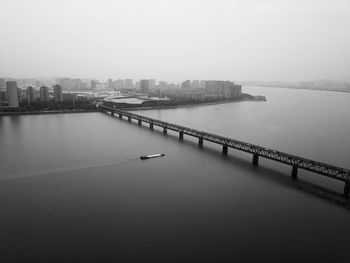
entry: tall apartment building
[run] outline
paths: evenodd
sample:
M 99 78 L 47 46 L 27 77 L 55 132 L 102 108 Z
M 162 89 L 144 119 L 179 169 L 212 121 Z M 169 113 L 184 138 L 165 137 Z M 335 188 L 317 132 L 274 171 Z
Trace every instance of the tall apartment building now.
M 15 81 L 7 81 L 6 84 L 7 95 L 8 103 L 8 107 L 19 107 L 19 100 L 18 91 L 17 82 Z
M 193 80 L 192 83 L 192 89 L 199 89 L 200 87 L 200 81 L 198 80 Z
M 49 102 L 49 92 L 48 87 L 44 86 L 41 86 L 40 89 L 40 101 L 43 102 Z
M 131 79 L 125 79 L 125 89 L 129 90 L 133 89 L 133 80 Z
M 141 85 L 140 89 L 141 93 L 148 94 L 150 90 L 150 81 L 146 79 L 142 79 L 140 82 L 140 87 Z
M 154 79 L 150 79 L 149 82 L 149 89 L 150 91 L 154 91 L 156 88 L 156 80 Z
M 181 88 L 184 89 L 190 90 L 192 85 L 191 86 L 191 81 L 189 80 L 187 80 L 181 83 Z
M 95 80 L 91 80 L 91 88 L 92 90 L 96 90 L 97 88 L 97 81 Z
M 63 93 L 62 86 L 58 85 L 54 85 L 53 87 L 54 91 L 54 98 L 55 102 L 63 102 Z
M 159 81 L 159 89 L 161 90 L 165 90 L 167 87 L 167 82 L 163 81 Z
M 31 86 L 29 86 L 26 90 L 26 100 L 28 104 L 29 104 L 35 101 L 35 97 L 34 88 Z

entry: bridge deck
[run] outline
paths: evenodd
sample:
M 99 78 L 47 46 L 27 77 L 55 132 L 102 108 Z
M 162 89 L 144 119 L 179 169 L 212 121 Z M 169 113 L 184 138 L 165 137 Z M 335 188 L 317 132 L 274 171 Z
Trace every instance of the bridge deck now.
M 295 168 L 299 168 L 332 178 L 346 182 L 347 188 L 350 182 L 350 170 L 328 164 L 293 155 L 275 150 L 241 141 L 236 140 L 218 135 L 209 133 L 204 131 L 198 130 L 151 118 L 129 112 L 116 109 L 102 105 L 99 105 L 100 109 L 103 111 L 109 111 L 129 118 L 148 123 L 171 130 L 195 137 L 245 152 L 258 156 L 269 159 L 292 166 Z

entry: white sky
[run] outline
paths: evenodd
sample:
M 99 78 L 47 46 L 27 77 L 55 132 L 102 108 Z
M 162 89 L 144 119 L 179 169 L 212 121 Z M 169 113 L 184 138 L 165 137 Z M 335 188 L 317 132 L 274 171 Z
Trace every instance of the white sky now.
M 187 79 L 273 80 L 350 79 L 350 0 L 177 0 L 0 0 L 0 77 L 42 77 L 65 76 L 88 78 L 152 78 L 177 81 Z

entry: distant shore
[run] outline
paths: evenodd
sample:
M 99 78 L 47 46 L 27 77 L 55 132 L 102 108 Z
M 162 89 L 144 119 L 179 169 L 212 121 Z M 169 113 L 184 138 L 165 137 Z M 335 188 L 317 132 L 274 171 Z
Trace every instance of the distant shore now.
M 184 108 L 213 105 L 219 104 L 223 104 L 239 102 L 248 101 L 255 101 L 257 102 L 262 101 L 266 101 L 266 99 L 253 99 L 246 98 L 242 99 L 225 101 L 210 102 L 193 104 L 171 105 L 167 106 L 165 105 L 146 107 L 128 107 L 126 108 L 121 107 L 116 109 L 131 111 L 148 110 L 161 109 Z M 0 112 L 0 116 L 24 115 L 28 115 L 49 114 L 54 114 L 77 113 L 85 113 L 96 112 L 100 111 L 96 108 L 97 109 L 83 110 L 65 110 L 43 111 L 30 111 L 22 112 L 18 111 L 12 112 Z
M 51 111 L 35 111 L 29 112 L 31 111 L 25 112 L 1 112 L 0 115 L 1 116 L 21 115 L 30 115 L 47 114 L 58 114 L 75 113 L 84 113 L 97 112 L 98 110 L 99 109 L 93 110 L 69 110 Z
M 163 109 L 182 108 L 187 108 L 201 106 L 206 106 L 220 104 L 225 104 L 238 102 L 249 101 L 255 101 L 257 102 L 262 101 L 266 101 L 266 98 L 265 100 L 259 99 L 250 99 L 247 98 L 243 99 L 226 101 L 208 102 L 206 103 L 190 104 L 162 106 L 143 107 L 139 107 L 121 108 L 116 108 L 118 109 L 130 111 L 147 110 Z
M 245 87 L 256 87 L 272 88 L 291 89 L 303 90 L 320 91 L 334 92 L 343 93 L 350 93 L 350 90 L 340 89 L 326 89 L 314 87 L 310 87 L 294 86 L 281 86 L 277 84 L 245 84 Z

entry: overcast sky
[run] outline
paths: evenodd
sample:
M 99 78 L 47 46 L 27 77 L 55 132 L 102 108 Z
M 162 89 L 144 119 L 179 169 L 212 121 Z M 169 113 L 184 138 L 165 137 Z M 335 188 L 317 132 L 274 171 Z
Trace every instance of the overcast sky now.
M 85 78 L 152 78 L 176 81 L 186 79 L 273 80 L 350 79 L 350 0 L 101 0 L 0 0 L 0 77 L 46 77 L 65 76 Z

